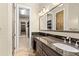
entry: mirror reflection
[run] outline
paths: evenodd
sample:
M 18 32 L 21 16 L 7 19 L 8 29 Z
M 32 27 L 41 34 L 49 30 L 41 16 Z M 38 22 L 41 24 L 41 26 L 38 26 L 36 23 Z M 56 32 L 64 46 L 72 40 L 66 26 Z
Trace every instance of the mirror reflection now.
M 40 30 L 49 30 L 62 31 L 79 31 L 79 3 L 63 3 L 65 4 L 61 4 L 55 8 L 48 12 L 44 15 L 40 17 Z

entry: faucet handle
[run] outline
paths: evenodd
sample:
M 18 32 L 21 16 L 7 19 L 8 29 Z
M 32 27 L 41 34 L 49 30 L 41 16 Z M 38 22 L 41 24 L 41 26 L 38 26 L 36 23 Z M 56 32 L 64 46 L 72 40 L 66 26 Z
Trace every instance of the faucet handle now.
M 65 38 L 69 40 L 68 44 L 69 43 L 71 43 L 71 37 L 68 36 Z
M 71 37 L 67 36 L 66 39 L 69 39 Z
M 77 41 L 76 42 L 75 46 L 78 47 L 79 45 L 78 44 L 79 40 Z
M 71 37 L 69 37 L 69 43 L 71 43 Z
M 63 37 L 64 41 L 64 43 L 66 43 L 66 39 L 67 38 Z

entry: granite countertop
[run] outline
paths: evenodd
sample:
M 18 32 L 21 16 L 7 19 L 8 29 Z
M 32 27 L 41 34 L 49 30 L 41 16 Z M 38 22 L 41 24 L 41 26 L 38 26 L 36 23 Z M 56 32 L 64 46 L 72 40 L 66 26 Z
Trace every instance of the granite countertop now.
M 79 52 L 76 53 L 63 50 L 53 45 L 55 43 L 61 43 L 71 46 L 75 48 L 73 45 L 66 43 L 64 43 L 62 39 L 54 38 L 56 37 L 46 36 L 41 36 L 37 35 L 39 36 L 33 36 L 36 38 L 51 48 L 60 54 L 64 56 L 79 56 Z M 75 49 L 78 49 L 79 50 L 78 48 Z

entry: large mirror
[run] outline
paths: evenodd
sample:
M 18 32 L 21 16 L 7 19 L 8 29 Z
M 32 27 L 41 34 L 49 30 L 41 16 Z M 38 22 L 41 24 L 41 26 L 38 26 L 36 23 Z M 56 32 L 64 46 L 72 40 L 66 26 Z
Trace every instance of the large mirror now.
M 40 18 L 40 30 L 49 30 L 62 31 L 76 31 L 74 32 L 79 31 L 79 3 L 63 3 L 65 4 L 61 4 L 56 7 L 52 9 L 48 12 L 42 16 Z

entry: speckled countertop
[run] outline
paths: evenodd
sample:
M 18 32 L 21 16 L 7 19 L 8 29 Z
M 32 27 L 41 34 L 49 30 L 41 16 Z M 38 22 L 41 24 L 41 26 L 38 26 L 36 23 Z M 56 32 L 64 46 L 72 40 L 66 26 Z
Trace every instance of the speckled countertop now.
M 46 36 L 33 36 L 36 38 L 51 48 L 60 54 L 64 56 L 79 56 L 79 52 L 75 53 L 77 52 L 71 52 L 63 50 L 53 45 L 55 43 L 60 43 L 68 45 L 73 47 L 79 50 L 79 49 L 75 47 L 75 46 L 68 43 L 64 43 L 62 39 L 54 38 L 56 37 Z

